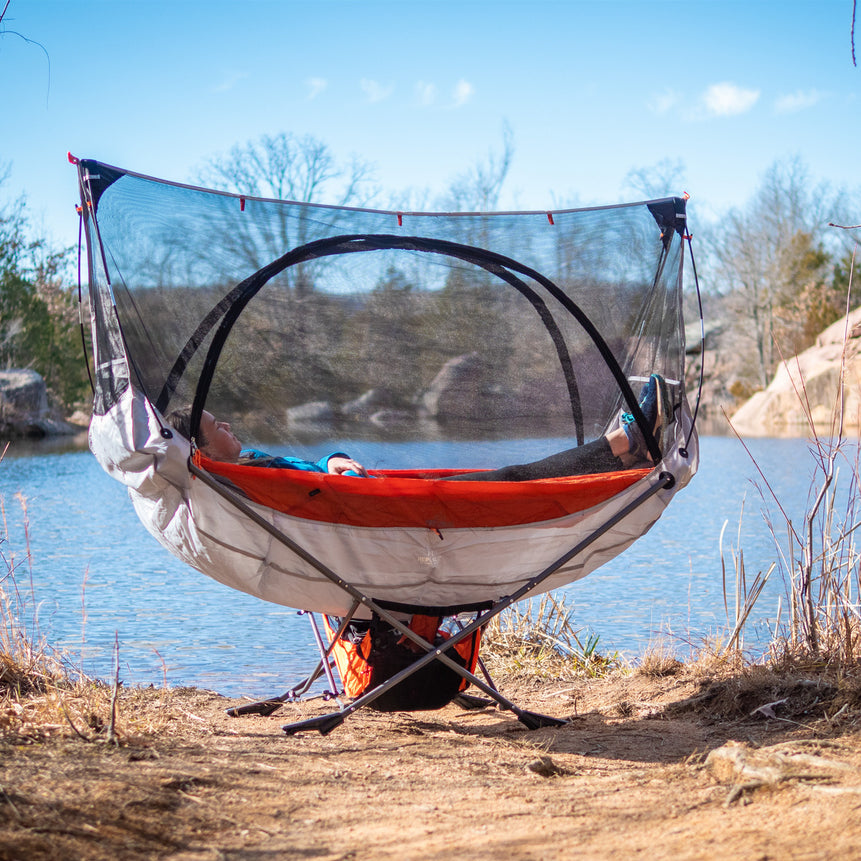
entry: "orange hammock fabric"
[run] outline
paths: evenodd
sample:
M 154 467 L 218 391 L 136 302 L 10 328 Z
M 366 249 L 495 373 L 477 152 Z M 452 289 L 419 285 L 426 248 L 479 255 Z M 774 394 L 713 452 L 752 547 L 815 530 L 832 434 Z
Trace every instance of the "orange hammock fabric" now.
M 233 464 L 210 460 L 198 452 L 194 459 L 201 468 L 230 482 L 253 502 L 298 518 L 363 527 L 486 528 L 521 525 L 551 520 L 599 505 L 632 485 L 651 470 L 646 469 L 520 482 L 456 482 L 439 480 L 466 470 L 383 470 L 371 472 L 371 478 L 365 478 Z

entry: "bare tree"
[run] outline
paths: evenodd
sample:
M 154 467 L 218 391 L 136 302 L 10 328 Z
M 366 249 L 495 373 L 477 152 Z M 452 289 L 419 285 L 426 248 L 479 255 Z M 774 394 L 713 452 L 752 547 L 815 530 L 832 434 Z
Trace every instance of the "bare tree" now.
M 326 144 L 312 135 L 300 137 L 283 132 L 273 136 L 265 135 L 254 141 L 236 145 L 227 154 L 211 158 L 198 172 L 197 178 L 202 184 L 250 196 L 305 202 L 320 202 L 336 205 L 366 205 L 376 193 L 372 167 L 354 156 L 347 164 L 339 164 Z
M 631 169 L 626 176 L 623 185 L 624 192 L 648 200 L 680 194 L 684 184 L 685 166 L 684 161 L 680 159 L 664 159 L 653 165 Z
M 856 12 L 856 0 L 853 0 L 852 9 L 852 19 L 850 36 L 851 48 L 851 54 L 853 66 L 857 66 L 855 51 L 855 34 Z
M 485 158 L 479 159 L 467 170 L 454 178 L 440 200 L 441 208 L 451 211 L 472 211 L 489 212 L 498 208 L 501 192 L 509 171 L 514 152 L 513 133 L 507 122 L 502 129 L 502 147 L 500 152 L 491 150 Z
M 300 138 L 288 132 L 272 136 L 265 135 L 256 140 L 234 146 L 227 154 L 212 158 L 198 170 L 195 180 L 200 184 L 252 198 L 265 198 L 306 203 L 322 203 L 338 206 L 367 206 L 377 193 L 373 170 L 370 165 L 354 156 L 346 163 L 339 163 L 327 145 L 310 134 Z M 232 245 L 232 250 L 246 260 L 250 266 L 257 268 L 282 255 L 291 248 L 301 245 L 309 239 L 307 211 L 304 207 L 268 207 L 265 216 L 250 220 L 247 226 L 233 232 L 224 240 Z M 298 296 L 310 292 L 313 288 L 304 266 L 298 266 L 289 275 Z M 332 211 L 329 219 L 337 222 L 337 213 Z
M 819 292 L 818 288 L 824 281 L 830 256 L 826 253 L 824 229 L 827 222 L 826 213 L 836 205 L 837 197 L 824 185 L 812 188 L 806 167 L 796 158 L 783 163 L 775 163 L 766 173 L 758 190 L 745 208 L 730 210 L 716 230 L 711 243 L 715 280 L 734 312 L 734 330 L 753 341 L 757 378 L 763 387 L 768 384 L 779 356 L 776 345 L 787 352 L 799 348 L 806 329 L 808 305 Z

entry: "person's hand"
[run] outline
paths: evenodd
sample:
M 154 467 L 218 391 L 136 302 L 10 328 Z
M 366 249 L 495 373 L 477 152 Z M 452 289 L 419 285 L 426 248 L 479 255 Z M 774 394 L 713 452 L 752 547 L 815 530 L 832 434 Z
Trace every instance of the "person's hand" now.
M 328 472 L 331 474 L 340 475 L 349 472 L 353 472 L 363 477 L 368 477 L 367 470 L 359 463 L 351 458 L 337 456 L 329 458 L 327 465 Z

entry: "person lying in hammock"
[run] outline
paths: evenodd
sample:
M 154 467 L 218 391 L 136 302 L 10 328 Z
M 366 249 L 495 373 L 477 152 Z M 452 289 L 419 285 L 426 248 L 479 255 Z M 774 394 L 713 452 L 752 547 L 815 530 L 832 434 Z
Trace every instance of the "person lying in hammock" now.
M 623 411 L 619 418 L 619 426 L 598 439 L 534 462 L 450 476 L 443 480 L 478 481 L 521 481 L 610 472 L 653 463 L 645 438 L 632 414 Z M 293 457 L 273 456 L 255 449 L 245 449 L 232 431 L 229 423 L 217 420 L 212 414 L 203 410 L 197 439 L 200 451 L 212 460 L 271 468 L 292 469 L 340 475 L 368 477 L 368 472 L 361 464 L 342 451 L 330 454 L 315 462 Z M 664 428 L 672 421 L 672 410 L 666 382 L 660 375 L 652 374 L 641 392 L 639 404 L 647 422 L 654 428 L 654 435 L 660 446 Z M 184 436 L 190 438 L 191 407 L 183 407 L 167 415 L 167 421 Z
M 367 469 L 343 452 L 336 452 L 313 462 L 290 456 L 276 456 L 254 449 L 244 448 L 238 438 L 234 435 L 228 422 L 218 420 L 205 409 L 202 414 L 197 439 L 200 451 L 212 460 L 264 467 L 367 477 Z M 187 439 L 191 437 L 191 407 L 182 407 L 169 414 L 166 420 Z

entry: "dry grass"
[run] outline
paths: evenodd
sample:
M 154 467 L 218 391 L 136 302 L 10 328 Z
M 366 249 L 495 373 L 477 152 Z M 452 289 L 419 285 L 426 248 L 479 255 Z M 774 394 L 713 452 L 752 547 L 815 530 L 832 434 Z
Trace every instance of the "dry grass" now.
M 856 542 L 856 531 L 861 523 L 861 444 L 846 437 L 845 393 L 850 332 L 844 331 L 841 372 L 828 426 L 823 433 L 817 429 L 809 396 L 799 363 L 783 359 L 808 426 L 810 455 L 813 469 L 806 508 L 800 522 L 791 517 L 755 458 L 747 450 L 761 478 L 760 491 L 766 506 L 765 518 L 776 549 L 776 561 L 766 573 L 759 572 L 749 586 L 742 550 L 732 551 L 735 601 L 728 600 L 729 585 L 723 545 L 721 549 L 728 622 L 732 631 L 724 647 L 724 654 L 744 652 L 744 629 L 768 577 L 776 570 L 785 584 L 786 602 L 779 605 L 765 662 L 785 672 L 797 668 L 831 669 L 844 676 L 856 674 L 861 666 L 861 553 Z M 846 309 L 848 316 L 854 270 L 854 253 Z
M 112 685 L 93 680 L 75 668 L 66 656 L 51 648 L 39 630 L 32 574 L 25 499 L 19 494 L 16 499 L 24 515 L 24 548 L 17 553 L 9 536 L 4 501 L 0 499 L 1 530 L 0 535 L 0 739 L 19 744 L 40 741 L 55 735 L 75 736 L 88 741 L 104 741 L 116 744 L 162 729 L 169 720 L 169 691 L 165 690 L 161 699 L 163 708 L 148 695 L 146 710 L 138 709 L 141 691 L 123 689 L 116 678 Z
M 492 619 L 483 633 L 482 642 L 482 658 L 493 672 L 505 677 L 517 676 L 538 679 L 569 679 L 577 676 L 600 677 L 623 667 L 623 662 L 618 653 L 603 655 L 597 649 L 599 641 L 598 635 L 585 635 L 574 628 L 573 610 L 566 605 L 563 597 L 548 592 L 537 602 L 530 600 L 512 607 Z
M 35 598 L 33 594 L 31 559 L 29 547 L 26 502 L 19 494 L 17 499 L 23 511 L 25 527 L 25 547 L 23 553 L 16 554 L 8 534 L 5 503 L 0 498 L 0 512 L 3 528 L 0 534 L 0 695 L 15 693 L 21 695 L 43 691 L 66 677 L 61 662 L 47 647 L 43 639 L 38 636 Z M 19 582 L 26 577 L 29 586 L 23 590 Z
M 655 678 L 659 678 L 676 675 L 684 668 L 684 664 L 676 657 L 671 647 L 665 644 L 660 644 L 648 648 L 644 653 L 637 664 L 636 671 L 639 675 Z

